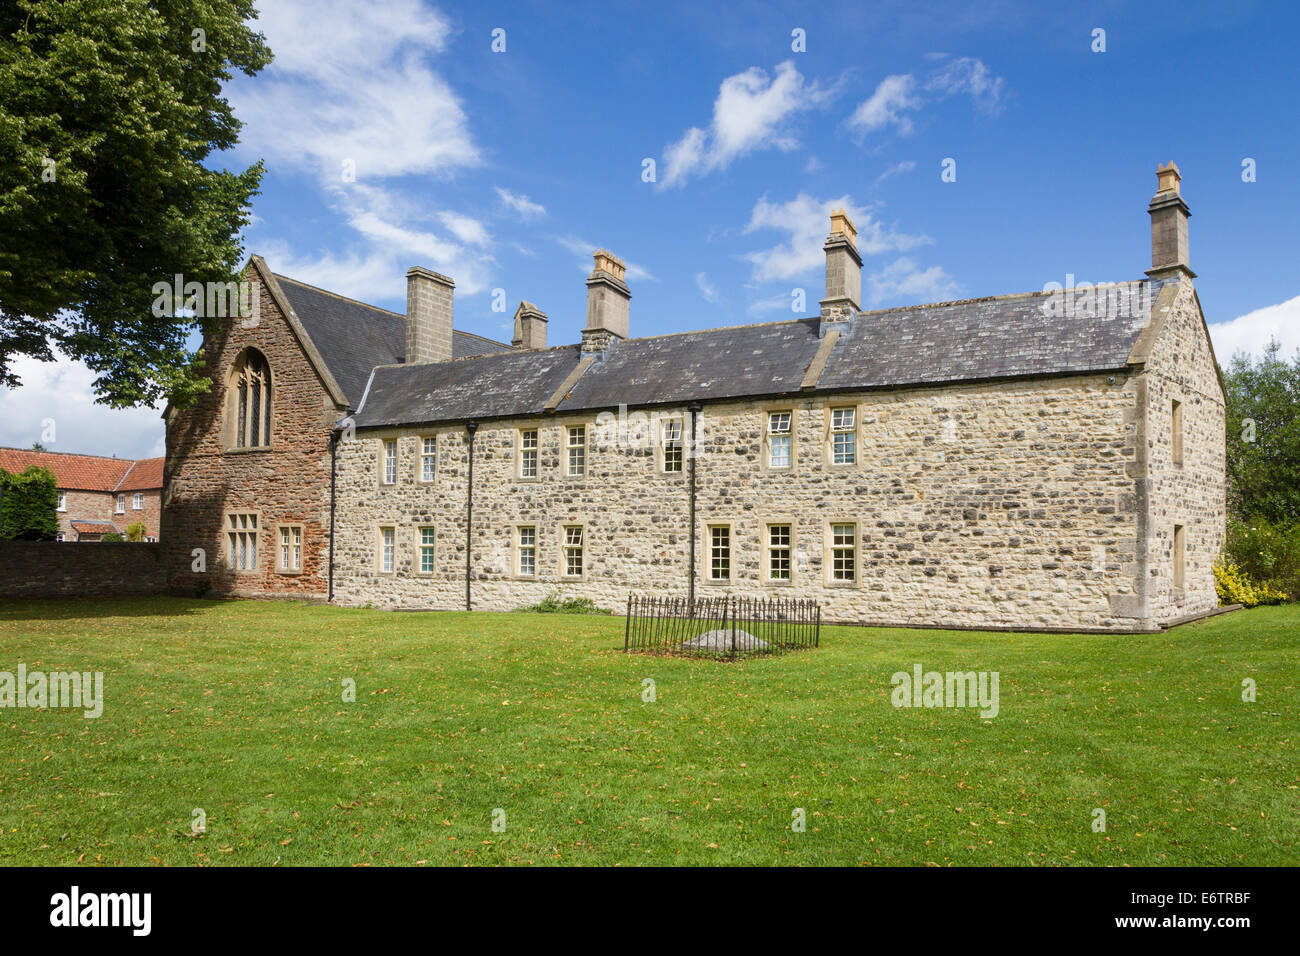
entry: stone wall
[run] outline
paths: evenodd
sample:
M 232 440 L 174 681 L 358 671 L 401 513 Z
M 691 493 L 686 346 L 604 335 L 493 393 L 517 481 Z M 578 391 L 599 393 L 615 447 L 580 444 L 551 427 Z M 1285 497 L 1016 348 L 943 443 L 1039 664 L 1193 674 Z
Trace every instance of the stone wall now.
M 64 598 L 68 597 L 145 595 L 162 593 L 166 586 L 166 571 L 162 544 L 155 543 L 116 543 L 0 541 L 0 598 Z
M 1140 429 L 1139 375 L 1119 373 L 1021 382 L 706 405 L 700 417 L 697 517 L 697 594 L 812 597 L 822 602 L 828 622 L 1129 630 L 1152 626 L 1126 603 L 1140 584 L 1140 505 L 1130 470 Z M 688 583 L 690 471 L 663 473 L 659 451 L 643 442 L 601 440 L 593 415 L 482 423 L 474 439 L 473 608 L 509 611 L 552 594 L 589 597 L 605 608 L 619 609 L 631 590 L 685 595 Z M 386 607 L 465 607 L 466 431 L 456 428 L 366 430 L 340 445 L 335 600 Z M 778 409 L 795 413 L 795 462 L 788 474 L 764 467 L 765 413 Z M 847 467 L 828 464 L 828 406 L 857 409 L 858 464 Z M 772 522 L 793 526 L 793 580 L 789 583 L 764 583 L 764 535 Z M 840 522 L 856 524 L 857 579 L 847 583 L 829 579 L 829 526 Z M 709 582 L 709 527 L 730 525 L 733 569 L 729 583 Z M 562 534 L 566 525 L 582 525 L 585 537 L 585 574 L 575 581 L 560 575 Z M 564 477 L 564 429 L 579 423 L 588 427 L 587 475 Z M 516 455 L 519 428 L 540 428 L 539 480 L 518 478 Z M 520 525 L 537 528 L 537 575 L 519 578 L 515 536 Z M 380 485 L 380 443 L 391 436 L 399 441 L 399 480 L 395 486 Z M 429 434 L 439 439 L 436 480 L 418 481 L 419 440 Z M 396 529 L 395 572 L 379 570 L 380 528 Z M 419 572 L 420 528 L 435 529 L 434 571 Z M 681 408 L 656 413 L 687 417 Z
M 167 547 L 170 583 L 177 592 L 241 595 L 323 597 L 327 591 L 330 430 L 344 411 L 335 405 L 270 292 L 251 266 L 244 278 L 254 283 L 260 309 L 256 323 L 228 319 L 220 332 L 204 342 L 203 354 L 213 372 L 213 387 L 189 409 L 171 411 L 167 424 L 167 486 L 161 541 Z M 236 360 L 249 346 L 258 349 L 268 361 L 272 382 L 271 444 L 267 447 L 232 450 L 226 447 L 227 379 Z M 259 521 L 257 569 L 237 572 L 227 569 L 228 546 L 223 524 L 230 513 L 255 514 Z M 283 573 L 277 568 L 275 535 L 282 524 L 303 527 L 302 569 L 297 573 Z M 201 552 L 200 571 L 196 571 L 195 549 Z

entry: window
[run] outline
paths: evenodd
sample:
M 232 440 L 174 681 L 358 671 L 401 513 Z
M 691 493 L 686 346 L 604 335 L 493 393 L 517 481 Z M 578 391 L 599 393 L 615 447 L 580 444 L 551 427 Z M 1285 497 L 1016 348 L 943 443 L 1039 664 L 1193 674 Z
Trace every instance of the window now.
M 115 513 L 122 514 L 125 512 L 125 494 L 119 494 L 116 496 Z
M 142 510 L 144 506 L 144 498 L 143 493 L 139 492 L 133 493 L 132 502 L 132 510 Z
M 522 430 L 519 434 L 520 449 L 519 454 L 519 478 L 536 478 L 538 474 L 538 459 L 539 437 L 537 429 Z
M 839 523 L 831 525 L 831 556 L 830 577 L 833 582 L 853 582 L 856 578 L 856 525 L 851 523 Z
M 154 536 L 146 536 L 145 541 L 149 543 L 156 543 L 158 539 Z
M 564 527 L 564 542 L 563 551 L 564 573 L 565 577 L 580 577 L 583 573 L 584 562 L 583 547 L 583 528 L 579 526 Z
M 1173 540 L 1173 587 L 1178 588 L 1183 588 L 1185 579 L 1185 527 L 1180 525 L 1175 525 Z
M 381 572 L 393 573 L 395 565 L 395 527 L 382 527 L 380 531 L 380 558 L 379 563 Z
M 267 362 L 260 352 L 250 349 L 242 353 L 232 369 L 229 388 L 229 399 L 234 428 L 231 443 L 232 447 L 265 447 L 270 445 L 271 417 L 271 378 Z
M 436 437 L 424 437 L 422 441 L 421 458 L 421 482 L 431 482 L 436 479 Z
M 710 526 L 710 579 L 714 581 L 726 581 L 731 579 L 731 532 L 729 526 Z
M 230 570 L 245 571 L 254 570 L 257 565 L 258 533 L 258 515 L 254 513 L 238 513 L 227 515 L 227 565 Z
M 855 408 L 837 408 L 831 410 L 831 462 L 836 465 L 850 465 L 856 463 L 856 447 Z
M 768 547 L 767 576 L 769 581 L 778 582 L 787 582 L 791 580 L 791 563 L 792 541 L 791 525 L 786 524 L 768 525 Z
M 775 469 L 791 469 L 793 459 L 792 412 L 784 411 L 770 413 L 768 417 L 768 467 Z
M 1172 463 L 1179 465 L 1183 464 L 1183 419 L 1182 402 L 1174 400 L 1172 404 L 1171 416 L 1172 428 Z
M 430 574 L 434 572 L 435 544 L 435 529 L 431 527 L 422 527 L 419 532 L 420 536 L 419 543 L 419 569 L 421 574 Z
M 302 567 L 302 528 L 298 526 L 284 526 L 279 529 L 279 546 L 280 550 L 279 563 L 280 570 L 287 572 L 300 571 Z
M 682 438 L 682 420 L 671 420 L 663 423 L 662 430 L 663 452 L 663 471 L 667 473 L 679 473 L 683 471 L 684 461 L 684 448 Z
M 395 485 L 397 480 L 397 442 L 394 438 L 382 441 L 382 483 L 386 485 Z
M 58 491 L 57 494 L 57 510 L 61 512 L 66 511 L 66 492 Z
M 65 542 L 65 533 L 59 531 L 56 535 L 56 542 Z
M 567 429 L 567 474 L 571 477 L 579 477 L 585 475 L 585 465 L 586 439 L 585 426 L 574 426 Z
M 524 526 L 517 529 L 517 574 L 522 577 L 534 577 L 536 573 L 536 528 L 532 526 Z

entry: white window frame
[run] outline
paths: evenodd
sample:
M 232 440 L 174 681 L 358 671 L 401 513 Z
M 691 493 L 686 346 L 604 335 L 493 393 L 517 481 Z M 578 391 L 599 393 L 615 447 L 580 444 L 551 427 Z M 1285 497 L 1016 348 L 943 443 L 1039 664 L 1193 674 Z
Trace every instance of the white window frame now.
M 386 486 L 393 486 L 397 484 L 398 451 L 398 441 L 394 439 L 381 439 L 380 452 L 380 484 Z
M 764 460 L 769 471 L 793 471 L 795 459 L 794 424 L 794 409 L 774 409 L 766 412 Z M 778 464 L 775 460 L 775 451 L 779 440 L 785 444 L 787 453 L 785 462 Z M 784 429 L 779 430 L 774 426 L 783 419 Z
M 421 440 L 420 463 L 421 470 L 420 475 L 422 483 L 429 483 L 436 480 L 437 468 L 437 436 L 422 436 Z
M 680 418 L 670 418 L 661 422 L 660 429 L 660 470 L 666 474 L 682 474 L 685 470 L 684 420 Z
M 433 575 L 436 571 L 437 549 L 438 536 L 434 526 L 424 525 L 417 528 L 416 533 L 417 555 L 417 571 L 423 575 Z M 426 566 L 426 556 L 428 561 Z
M 143 510 L 144 506 L 144 496 L 142 492 L 135 492 L 132 497 L 132 510 Z
M 395 574 L 397 562 L 396 545 L 396 527 L 392 525 L 383 525 L 378 527 L 377 550 L 377 567 L 380 574 Z
M 857 406 L 831 406 L 827 408 L 828 444 L 827 452 L 829 464 L 833 467 L 855 467 L 859 461 L 858 423 L 859 418 Z M 837 441 L 845 438 L 851 458 L 841 461 L 836 459 L 838 454 Z M 843 418 L 846 414 L 849 418 L 849 425 L 843 425 Z
M 706 538 L 708 549 L 708 582 L 715 584 L 729 584 L 734 580 L 735 560 L 734 533 L 730 523 L 709 523 L 706 527 Z M 725 532 L 724 556 L 719 557 L 718 532 Z M 725 561 L 726 575 L 719 576 L 718 572 L 720 561 Z
M 301 525 L 284 524 L 277 527 L 277 570 L 282 573 L 298 573 L 302 571 L 303 529 Z
M 576 580 L 584 578 L 587 566 L 585 559 L 585 525 L 565 525 L 561 527 L 560 572 L 561 578 L 568 580 Z M 576 574 L 571 572 L 572 558 L 576 555 L 578 571 Z
M 575 478 L 581 478 L 586 476 L 587 443 L 587 430 L 585 425 L 566 426 L 566 477 Z M 575 435 L 579 440 L 575 442 Z
M 540 428 L 525 428 L 518 430 L 517 448 L 518 454 L 517 460 L 516 475 L 518 479 L 529 481 L 538 479 L 540 474 Z
M 66 512 L 67 508 L 67 493 L 64 491 L 57 491 L 57 501 L 56 510 L 59 512 Z
M 763 525 L 763 561 L 762 574 L 764 583 L 773 586 L 793 586 L 795 567 L 795 523 L 791 520 L 772 520 Z M 777 553 L 785 551 L 786 576 L 782 577 L 772 577 L 773 561 Z M 784 545 L 775 543 L 773 532 L 783 527 L 787 533 Z
M 845 519 L 829 521 L 826 527 L 826 550 L 825 555 L 826 581 L 828 585 L 843 587 L 855 586 L 859 582 L 860 564 L 859 526 L 856 520 Z M 847 552 L 847 558 L 851 566 L 851 573 L 849 577 L 840 576 L 842 572 L 836 566 L 841 561 L 840 552 Z M 837 533 L 840 528 L 850 528 L 848 544 L 836 541 L 844 535 Z
M 515 576 L 524 579 L 533 579 L 537 577 L 537 527 L 533 525 L 520 525 L 515 528 L 515 557 L 514 562 Z M 531 570 L 525 570 L 525 559 L 527 560 Z
M 126 509 L 125 505 L 126 501 L 126 497 L 124 493 L 120 494 L 117 494 L 115 500 L 115 514 L 124 514 Z

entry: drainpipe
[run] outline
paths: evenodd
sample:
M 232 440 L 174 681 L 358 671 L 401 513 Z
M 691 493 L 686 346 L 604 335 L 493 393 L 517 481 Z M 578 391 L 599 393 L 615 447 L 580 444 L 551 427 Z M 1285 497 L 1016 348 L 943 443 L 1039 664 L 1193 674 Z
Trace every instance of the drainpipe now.
M 328 586 L 327 603 L 332 603 L 334 592 L 335 517 L 336 499 L 336 461 L 339 433 L 337 428 L 331 431 L 330 438 L 330 452 L 331 464 L 330 487 L 329 536 Z
M 466 424 L 468 435 L 468 475 L 467 498 L 466 553 L 465 582 L 465 604 L 467 612 L 472 610 L 471 589 L 472 547 L 473 480 L 474 459 L 473 455 L 474 445 L 474 437 L 478 427 L 476 422 L 471 421 Z
M 696 464 L 698 449 L 696 440 L 698 416 L 702 406 L 698 401 L 687 406 L 691 416 L 691 434 L 689 488 L 690 555 L 689 564 L 689 609 L 693 617 L 695 601 L 696 564 L 696 538 L 697 534 L 696 521 L 696 479 L 697 473 Z

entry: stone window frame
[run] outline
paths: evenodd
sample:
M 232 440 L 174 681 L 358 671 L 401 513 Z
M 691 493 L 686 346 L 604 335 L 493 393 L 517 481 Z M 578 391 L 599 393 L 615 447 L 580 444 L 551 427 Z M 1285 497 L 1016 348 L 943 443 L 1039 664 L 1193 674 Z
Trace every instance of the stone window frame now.
M 375 549 L 374 568 L 376 573 L 382 576 L 396 576 L 398 564 L 398 523 L 394 521 L 388 522 L 375 522 Z M 384 530 L 393 530 L 393 554 L 392 569 L 384 570 L 383 564 Z
M 669 478 L 682 478 L 686 475 L 688 458 L 686 447 L 687 438 L 686 417 L 685 413 L 673 413 L 653 419 L 657 430 L 654 443 L 655 474 Z M 665 436 L 665 428 L 670 424 L 676 424 L 680 430 L 678 441 L 680 448 L 680 470 L 667 470 L 667 440 Z
M 437 574 L 441 537 L 434 523 L 423 522 L 416 525 L 413 530 L 414 562 L 414 571 L 419 577 L 430 578 Z M 431 570 L 424 570 L 423 562 L 426 547 L 431 549 Z M 433 531 L 433 539 L 432 544 L 425 544 L 424 537 L 424 531 Z
M 862 523 L 857 517 L 851 516 L 825 518 L 823 530 L 823 583 L 826 588 L 859 588 L 862 582 Z M 838 525 L 853 525 L 853 542 L 854 577 L 850 580 L 838 579 L 834 578 L 834 528 Z
M 515 480 L 523 482 L 537 482 L 541 480 L 541 461 L 542 429 L 539 424 L 515 426 L 514 437 L 515 458 L 513 472 Z M 534 474 L 526 476 L 523 472 L 524 450 L 532 451 L 533 455 L 533 466 Z M 531 448 L 525 449 L 523 442 L 525 433 L 531 433 L 534 437 L 534 443 Z M 564 433 L 567 442 L 567 428 Z
M 220 546 L 218 558 L 220 566 L 224 571 L 235 574 L 248 574 L 261 573 L 262 567 L 261 562 L 264 552 L 260 539 L 266 529 L 261 508 L 241 509 L 222 511 Z M 252 567 L 240 569 L 231 566 L 231 554 L 229 542 L 229 536 L 232 531 L 229 518 L 238 515 L 246 515 L 256 518 L 256 528 L 254 533 L 256 553 Z
M 761 562 L 759 571 L 760 583 L 765 586 L 776 588 L 788 588 L 797 586 L 798 573 L 798 543 L 799 537 L 798 524 L 793 515 L 781 515 L 766 516 L 760 522 L 761 534 L 760 548 Z M 789 579 L 774 579 L 770 577 L 770 558 L 772 550 L 770 528 L 782 526 L 788 527 L 790 531 L 789 556 Z
M 230 365 L 226 377 L 226 396 L 223 404 L 222 441 L 226 453 L 250 453 L 270 451 L 274 448 L 274 399 L 279 393 L 270 361 L 263 351 L 253 346 L 242 347 Z M 246 419 L 244 433 L 240 436 L 239 419 L 239 406 L 241 394 L 246 397 L 244 380 L 249 373 L 250 366 L 259 362 L 264 367 L 264 375 L 255 370 L 265 387 L 261 389 L 259 398 L 261 425 L 258 444 L 243 444 L 249 437 L 250 422 Z
M 561 426 L 561 440 L 563 473 L 566 480 L 573 481 L 584 481 L 588 479 L 592 446 L 590 426 L 585 419 L 577 422 L 566 423 Z M 582 448 L 582 471 L 576 474 L 572 473 L 572 464 L 571 460 L 572 450 Z M 580 446 L 570 444 L 572 438 L 571 431 L 579 428 L 583 430 L 583 440 Z
M 416 436 L 416 446 L 415 465 L 416 471 L 415 480 L 417 484 L 430 485 L 436 482 L 438 473 L 440 436 L 435 432 L 426 432 Z M 429 440 L 433 442 L 434 450 L 432 454 L 433 473 L 431 477 L 425 477 L 424 465 L 426 458 L 431 457 L 426 449 L 426 444 Z
M 761 435 L 760 444 L 760 456 L 762 471 L 774 474 L 798 474 L 799 428 L 798 422 L 799 408 L 793 404 L 765 404 L 760 409 L 762 417 L 760 424 Z M 788 413 L 790 417 L 791 463 L 788 467 L 778 467 L 770 465 L 770 422 L 772 414 Z
M 1174 524 L 1171 537 L 1171 557 L 1172 561 L 1171 580 L 1173 588 L 1177 591 L 1185 591 L 1186 563 L 1186 526 L 1182 524 Z
M 380 436 L 376 438 L 377 484 L 380 489 L 397 487 L 400 483 L 400 435 Z M 389 441 L 393 443 L 394 456 L 393 482 L 386 481 L 387 473 L 387 449 Z
M 706 520 L 705 519 L 702 538 L 704 544 L 703 583 L 709 586 L 728 586 L 736 584 L 738 579 L 737 543 L 735 523 L 731 521 Z M 724 578 L 714 577 L 714 561 L 713 557 L 714 541 L 713 535 L 714 530 L 723 530 L 727 531 L 727 548 L 728 576 Z
M 274 564 L 276 573 L 289 576 L 297 576 L 303 574 L 303 565 L 306 552 L 306 538 L 304 525 L 299 522 L 282 522 L 274 524 L 274 535 L 273 539 L 275 556 Z M 299 532 L 298 544 L 299 560 L 297 569 L 285 567 L 282 561 L 282 550 L 284 546 L 281 539 L 283 530 L 291 531 L 295 529 Z M 294 546 L 291 534 L 290 547 Z
M 849 471 L 861 468 L 863 460 L 862 421 L 862 403 L 854 401 L 843 402 L 827 401 L 824 406 L 824 438 L 823 442 L 824 452 L 824 464 L 827 469 L 838 471 Z M 833 428 L 834 411 L 852 410 L 854 414 L 854 425 L 851 433 L 854 437 L 854 461 L 850 463 L 834 463 L 834 435 L 838 433 Z
M 537 524 L 520 523 L 515 525 L 512 530 L 511 567 L 511 577 L 516 580 L 525 581 L 538 581 L 540 564 L 539 558 L 540 548 L 540 537 Z M 533 571 L 530 575 L 523 573 L 520 569 L 520 559 L 523 552 L 523 534 L 525 530 L 532 532 L 532 545 Z M 584 536 L 584 573 L 586 568 L 585 555 L 585 533 Z
M 589 556 L 589 538 L 586 525 L 581 522 L 561 522 L 558 526 L 557 540 L 559 545 L 558 574 L 560 580 L 571 582 L 586 580 L 590 565 Z M 581 536 L 578 546 L 581 550 L 582 572 L 578 575 L 567 574 L 568 562 L 568 550 L 571 546 L 568 542 L 568 533 L 569 529 L 578 529 Z
M 1171 463 L 1181 469 L 1184 465 L 1185 456 L 1184 437 L 1184 402 L 1179 398 L 1171 398 L 1171 416 L 1170 420 L 1171 428 Z

